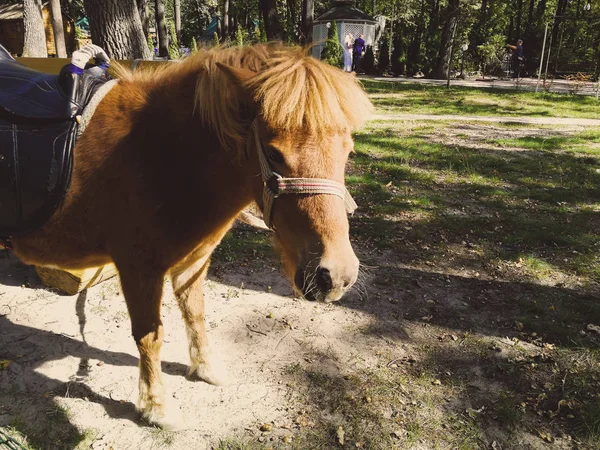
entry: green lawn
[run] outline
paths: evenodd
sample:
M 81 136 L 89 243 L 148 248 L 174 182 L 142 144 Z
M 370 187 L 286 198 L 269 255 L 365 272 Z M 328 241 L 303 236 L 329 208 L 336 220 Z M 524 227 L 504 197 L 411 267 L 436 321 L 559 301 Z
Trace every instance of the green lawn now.
M 448 88 L 441 86 L 434 86 L 370 80 L 361 80 L 378 111 L 382 113 L 404 113 L 445 115 L 490 116 L 562 117 L 590 118 L 595 119 L 600 118 L 600 103 L 594 97 L 574 95 L 541 93 L 456 87 Z
M 438 258 L 452 245 L 463 245 L 464 240 L 483 254 L 472 261 L 472 266 L 495 265 L 498 261 L 543 260 L 548 271 L 561 276 L 582 276 L 591 281 L 600 282 L 600 129 L 568 135 L 535 134 L 526 127 L 519 137 L 505 138 L 501 127 L 490 133 L 487 125 L 484 135 L 474 137 L 457 133 L 454 125 L 434 125 L 411 127 L 391 122 L 380 122 L 356 135 L 356 150 L 349 173 L 348 182 L 362 208 L 355 219 L 357 236 L 366 236 L 370 243 L 399 251 L 406 262 L 425 261 Z M 427 249 L 413 246 L 416 240 L 427 241 Z M 415 226 L 408 232 L 405 226 Z

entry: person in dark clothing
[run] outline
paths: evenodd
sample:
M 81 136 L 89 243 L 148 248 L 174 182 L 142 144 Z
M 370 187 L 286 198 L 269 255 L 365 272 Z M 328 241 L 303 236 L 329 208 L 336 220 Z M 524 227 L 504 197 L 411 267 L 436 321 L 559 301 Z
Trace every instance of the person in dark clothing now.
M 521 74 L 522 65 L 524 60 L 523 45 L 523 40 L 519 39 L 517 42 L 516 46 L 510 45 L 510 44 L 506 46 L 513 51 L 512 57 L 513 71 L 513 78 L 519 78 Z
M 364 35 L 360 33 L 360 36 L 354 41 L 353 48 L 352 69 L 355 73 L 358 70 L 361 58 L 365 50 L 365 46 Z

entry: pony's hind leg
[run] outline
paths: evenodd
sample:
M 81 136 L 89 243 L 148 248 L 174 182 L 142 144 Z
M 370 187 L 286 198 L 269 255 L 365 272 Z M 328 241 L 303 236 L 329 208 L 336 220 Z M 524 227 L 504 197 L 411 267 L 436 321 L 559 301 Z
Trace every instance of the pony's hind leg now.
M 190 361 L 189 376 L 198 378 L 208 383 L 215 385 L 225 384 L 224 372 L 211 355 L 209 349 L 204 320 L 204 304 L 203 285 L 209 265 L 208 255 L 189 265 L 182 264 L 171 269 L 171 276 L 173 288 L 176 297 L 186 325 L 189 347 Z
M 130 316 L 133 336 L 137 345 L 140 356 L 139 368 L 140 372 L 138 409 L 145 420 L 151 424 L 167 429 L 178 429 L 181 423 L 179 408 L 170 406 L 167 411 L 165 390 L 162 378 L 160 359 L 160 352 L 163 340 L 163 327 L 160 315 L 161 302 L 164 279 L 164 272 L 116 264 L 119 270 L 122 288 L 127 304 Z

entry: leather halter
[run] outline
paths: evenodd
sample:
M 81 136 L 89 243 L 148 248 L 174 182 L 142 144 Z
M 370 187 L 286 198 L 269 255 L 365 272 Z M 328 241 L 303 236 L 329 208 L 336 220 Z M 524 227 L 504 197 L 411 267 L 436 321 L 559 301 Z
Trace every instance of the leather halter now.
M 260 164 L 263 183 L 263 219 L 265 223 L 269 228 L 274 229 L 271 219 L 275 199 L 284 194 L 315 195 L 321 194 L 326 195 L 334 195 L 342 199 L 345 204 L 346 211 L 351 214 L 356 210 L 357 205 L 346 187 L 342 184 L 329 179 L 317 178 L 291 178 L 283 177 L 271 169 L 269 162 L 261 142 L 256 119 L 252 122 L 252 126 L 256 149 Z

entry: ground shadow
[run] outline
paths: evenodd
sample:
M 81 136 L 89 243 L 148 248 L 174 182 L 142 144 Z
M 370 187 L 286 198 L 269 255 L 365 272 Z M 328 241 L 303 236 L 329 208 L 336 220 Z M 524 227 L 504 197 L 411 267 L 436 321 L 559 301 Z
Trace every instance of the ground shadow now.
M 112 399 L 97 393 L 86 384 L 88 361 L 92 359 L 111 365 L 137 367 L 138 358 L 126 353 L 101 350 L 90 346 L 84 342 L 63 335 L 41 330 L 12 322 L 4 316 L 0 316 L 0 359 L 12 361 L 6 370 L 0 371 L 0 417 L 4 423 L 0 425 L 12 425 L 24 432 L 31 439 L 42 448 L 74 448 L 84 437 L 70 422 L 64 412 L 52 399 L 64 396 L 81 399 L 102 405 L 109 417 L 130 420 L 140 425 L 144 425 L 139 418 L 132 403 Z M 39 373 L 38 368 L 49 361 L 59 360 L 67 356 L 73 356 L 80 359 L 79 371 L 67 382 L 55 380 Z M 163 372 L 184 377 L 187 367 L 180 363 L 162 362 Z M 28 426 L 35 422 L 35 427 Z

